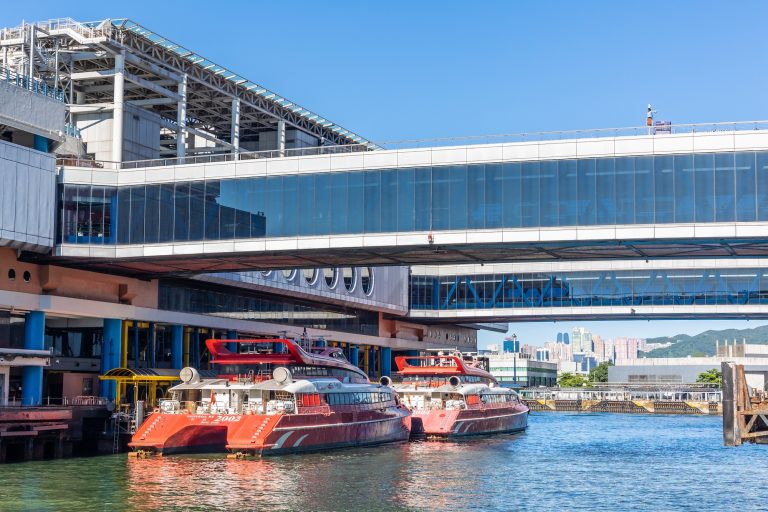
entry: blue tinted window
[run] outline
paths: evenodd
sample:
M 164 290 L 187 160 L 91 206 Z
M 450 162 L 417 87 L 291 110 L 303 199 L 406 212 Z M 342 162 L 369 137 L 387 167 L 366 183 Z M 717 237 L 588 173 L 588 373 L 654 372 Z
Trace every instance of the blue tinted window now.
M 540 206 L 539 217 L 541 226 L 557 226 L 558 222 L 558 161 L 542 161 L 540 165 L 540 192 L 539 190 Z
M 596 182 L 595 159 L 578 160 L 577 168 L 578 172 L 577 182 L 578 214 L 578 225 L 594 225 L 596 222 Z
M 694 222 L 694 174 L 693 159 L 691 155 L 674 155 L 674 211 L 675 213 L 674 222 L 681 223 Z
M 694 198 L 695 211 L 694 216 L 696 222 L 710 222 L 714 221 L 714 197 L 715 193 L 714 188 L 715 181 L 714 170 L 714 155 L 710 154 L 696 154 L 694 158 L 695 193 Z
M 219 203 L 220 191 L 220 182 L 217 180 L 210 180 L 205 183 L 205 201 L 204 210 L 205 228 L 205 240 L 218 240 L 220 237 L 220 207 Z
M 485 167 L 485 228 L 498 228 L 502 227 L 502 204 L 503 190 L 502 188 L 503 168 L 502 164 L 487 164 Z
M 434 167 L 432 173 L 432 224 L 431 228 L 435 230 L 448 230 L 450 227 L 450 175 L 451 167 Z M 417 221 L 419 217 L 417 214 Z
M 509 228 L 519 227 L 522 225 L 521 216 L 521 164 L 515 162 L 502 164 L 502 202 L 503 226 Z
M 314 234 L 323 235 L 328 235 L 331 231 L 331 192 L 330 188 L 331 178 L 331 174 L 318 174 L 315 178 L 315 195 L 314 193 L 315 205 L 314 219 L 316 229 Z
M 634 157 L 635 175 L 635 222 L 639 224 L 650 224 L 656 222 L 670 222 L 661 220 L 660 217 L 655 217 L 655 213 L 658 208 L 656 204 L 658 201 L 654 194 L 655 188 L 654 157 Z
M 380 194 L 381 214 L 381 222 L 380 231 L 385 232 L 393 232 L 397 230 L 397 202 L 398 188 L 397 175 L 398 171 L 394 170 L 381 171 L 381 190 Z
M 160 194 L 160 214 L 159 237 L 159 242 L 171 242 L 174 238 L 174 216 L 175 212 L 174 205 L 174 184 L 162 184 Z
M 266 177 L 265 205 L 266 227 L 266 237 L 278 237 L 283 236 L 283 213 L 282 209 L 283 197 L 283 178 L 279 176 Z
M 654 162 L 655 206 L 655 223 L 670 223 L 674 222 L 675 211 L 674 180 L 674 168 L 673 157 L 669 156 L 657 156 L 653 158 Z
M 353 172 L 348 174 L 347 179 L 348 186 L 347 193 L 347 212 L 348 216 L 346 229 L 345 233 L 363 233 L 365 224 L 364 191 L 364 177 L 362 172 Z
M 756 169 L 757 191 L 757 220 L 760 221 L 768 220 L 768 153 L 764 152 L 758 152 L 756 155 Z
M 577 179 L 577 164 L 575 160 L 562 160 L 558 162 L 558 195 L 559 199 L 558 203 L 558 225 L 563 226 L 572 226 L 578 224 Z
M 485 197 L 486 187 L 486 178 L 485 165 L 469 165 L 467 171 L 467 190 L 468 222 L 467 227 L 471 229 L 483 229 L 485 226 L 485 217 L 486 201 Z
M 616 203 L 615 175 L 614 162 L 613 158 L 596 159 L 596 200 L 597 206 L 596 217 L 596 223 L 600 225 L 610 225 L 616 223 L 616 212 L 617 208 Z
M 304 236 L 313 235 L 317 234 L 315 222 L 317 211 L 315 204 L 315 175 L 310 174 L 306 175 L 301 175 L 298 177 L 297 204 L 295 205 L 298 212 L 298 236 Z
M 295 203 L 297 196 L 298 176 L 284 176 L 283 181 L 283 195 L 282 200 L 284 225 L 282 231 L 284 236 L 295 236 L 298 228 L 298 217 L 297 210 Z
M 466 229 L 467 225 L 467 166 L 455 166 L 450 168 L 450 188 L 449 219 L 450 229 L 455 230 Z
M 118 189 L 117 196 L 118 238 L 118 244 L 126 244 L 130 243 L 130 227 L 131 189 L 128 187 L 122 187 Z M 65 194 L 69 193 L 71 186 L 67 185 Z
M 147 185 L 145 188 L 145 244 L 158 243 L 159 235 L 160 192 L 160 185 Z
M 415 229 L 418 231 L 432 230 L 431 206 L 432 198 L 432 189 L 431 185 L 432 179 L 432 170 L 429 166 L 415 169 Z
M 130 234 L 129 243 L 134 244 L 144 244 L 144 229 L 145 199 L 145 186 L 136 186 L 131 188 L 131 200 L 130 198 L 131 207 Z
M 381 203 L 380 194 L 381 190 L 380 175 L 380 171 L 368 171 L 364 173 L 364 194 L 365 214 L 364 232 L 369 233 L 376 233 L 381 231 Z
M 348 173 L 333 173 L 330 178 L 331 198 L 331 234 L 349 233 L 348 222 L 349 218 L 348 213 L 348 185 L 347 181 Z
M 414 169 L 402 169 L 397 171 L 398 188 L 397 201 L 397 230 L 406 232 L 415 230 L 415 173 Z
M 734 160 L 734 154 L 730 153 L 724 154 L 715 154 L 715 221 L 720 222 L 731 222 L 735 220 L 735 183 Z
M 631 224 L 635 222 L 634 216 L 635 184 L 634 158 L 630 157 L 615 158 L 615 165 L 614 174 L 615 178 L 616 210 L 616 224 Z
M 540 191 L 539 178 L 539 162 L 524 162 L 522 165 L 521 180 L 521 209 L 522 227 L 537 227 L 541 225 L 539 215 L 540 215 L 539 196 Z
M 756 202 L 757 198 L 756 191 L 755 153 L 750 152 L 748 153 L 735 153 L 735 160 L 736 190 L 735 196 L 737 202 L 736 215 L 736 221 L 748 222 L 756 220 Z

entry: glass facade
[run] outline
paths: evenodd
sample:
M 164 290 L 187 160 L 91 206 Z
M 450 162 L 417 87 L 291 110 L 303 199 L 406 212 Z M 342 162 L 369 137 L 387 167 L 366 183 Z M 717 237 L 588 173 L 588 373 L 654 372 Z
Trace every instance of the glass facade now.
M 168 184 L 110 187 L 62 184 L 58 229 L 61 243 L 142 244 L 247 238 L 311 236 L 392 232 L 630 224 L 753 221 L 768 220 L 768 152 L 721 153 L 534 161 L 340 172 L 185 182 Z
M 601 306 L 664 305 L 768 304 L 768 269 L 748 269 L 720 270 L 694 269 L 690 270 L 608 271 L 568 272 L 560 274 L 529 273 L 462 276 L 411 276 L 410 297 L 412 310 L 431 310 Z
M 281 297 L 275 297 L 235 290 L 229 287 L 220 287 L 195 283 L 191 285 L 188 281 L 161 280 L 159 290 L 159 309 L 219 316 L 312 328 L 333 330 L 373 336 L 379 336 L 378 313 L 350 308 L 329 306 L 321 308 L 315 305 Z

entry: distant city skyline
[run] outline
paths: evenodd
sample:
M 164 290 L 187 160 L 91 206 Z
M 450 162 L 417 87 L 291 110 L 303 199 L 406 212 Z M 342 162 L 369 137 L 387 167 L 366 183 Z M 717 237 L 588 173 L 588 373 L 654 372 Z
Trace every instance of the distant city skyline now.
M 478 337 L 478 349 L 484 349 L 489 344 L 500 343 L 508 335 L 516 334 L 521 343 L 540 346 L 547 342 L 556 341 L 558 332 L 572 332 L 574 328 L 583 327 L 592 333 L 598 335 L 604 339 L 609 339 L 619 337 L 628 337 L 644 339 L 663 336 L 694 335 L 708 330 L 737 329 L 748 329 L 768 325 L 768 320 L 654 320 L 648 321 L 637 320 L 633 321 L 598 321 L 510 323 L 508 332 L 504 334 L 495 332 L 481 331 Z

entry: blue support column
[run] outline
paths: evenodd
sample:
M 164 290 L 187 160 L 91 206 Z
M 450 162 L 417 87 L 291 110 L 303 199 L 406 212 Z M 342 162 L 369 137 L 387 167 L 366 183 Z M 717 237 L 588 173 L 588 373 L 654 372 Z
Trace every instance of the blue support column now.
M 226 334 L 226 339 L 229 339 L 234 340 L 238 339 L 237 332 L 232 330 L 228 330 Z M 236 343 L 227 343 L 226 348 L 232 352 L 237 352 L 238 348 Z
M 38 151 L 44 152 L 48 153 L 48 139 L 44 137 L 38 135 L 34 135 L 34 149 Z
M 351 346 L 349 349 L 349 360 L 351 364 L 355 366 L 359 366 L 359 348 L 356 346 Z
M 139 329 L 138 322 L 134 322 L 133 329 L 133 333 L 134 355 L 134 368 L 139 368 Z
M 171 348 L 172 368 L 177 369 L 181 369 L 183 366 L 183 350 L 184 328 L 180 325 L 173 325 L 171 328 Z
M 102 358 L 100 373 L 103 374 L 110 370 L 120 366 L 122 327 L 122 321 L 119 319 L 104 319 L 103 324 L 103 335 Z M 112 400 L 116 399 L 116 383 L 113 381 L 101 381 L 100 386 L 100 395 L 105 398 Z
M 390 376 L 391 374 L 392 351 L 390 347 L 382 347 L 380 351 L 381 351 L 381 376 Z
M 42 397 L 43 371 L 43 366 L 24 366 L 22 376 L 22 405 L 31 406 L 41 405 Z M 32 311 L 27 314 L 25 320 L 25 331 L 24 348 L 32 350 L 44 350 L 45 323 L 45 316 L 44 312 L 38 311 Z
M 376 377 L 376 352 L 373 346 L 369 347 L 368 369 L 368 373 L 369 377 Z
M 156 368 L 156 334 L 155 323 L 149 323 L 148 338 L 148 347 L 150 354 L 150 368 Z

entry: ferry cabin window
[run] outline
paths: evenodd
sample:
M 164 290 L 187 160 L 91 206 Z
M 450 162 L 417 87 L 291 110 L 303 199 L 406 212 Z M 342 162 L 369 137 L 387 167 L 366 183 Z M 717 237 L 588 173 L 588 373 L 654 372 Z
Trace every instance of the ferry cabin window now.
M 371 404 L 391 401 L 392 397 L 391 393 L 380 392 L 359 392 L 357 393 L 331 393 L 327 394 L 325 399 L 328 404 L 332 406 L 337 405 L 350 405 Z

